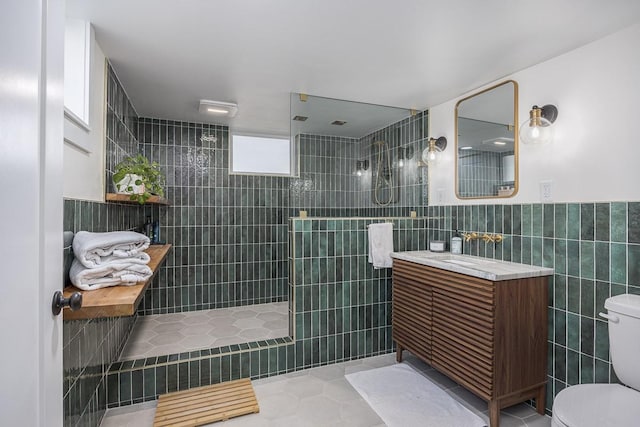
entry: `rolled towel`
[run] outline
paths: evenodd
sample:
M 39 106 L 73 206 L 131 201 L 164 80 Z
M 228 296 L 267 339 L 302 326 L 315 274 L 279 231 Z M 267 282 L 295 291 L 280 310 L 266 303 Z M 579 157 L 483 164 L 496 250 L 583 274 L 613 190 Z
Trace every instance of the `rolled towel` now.
M 146 265 L 135 263 L 129 263 L 124 259 L 121 263 L 111 263 L 107 266 L 92 268 L 87 268 L 81 264 L 78 259 L 74 259 L 69 274 L 71 282 L 80 289 L 85 290 L 93 290 L 111 286 L 122 285 L 134 285 L 138 282 L 142 282 L 148 280 L 153 274 L 151 269 Z
M 147 254 L 140 256 L 143 251 L 149 247 L 150 241 L 148 237 L 142 234 L 130 231 L 122 231 L 99 233 L 80 231 L 76 233 L 73 242 L 73 251 L 76 258 L 87 268 L 94 268 L 113 263 L 119 259 L 126 258 L 136 259 L 139 261 L 131 261 L 143 264 L 149 263 L 149 259 Z

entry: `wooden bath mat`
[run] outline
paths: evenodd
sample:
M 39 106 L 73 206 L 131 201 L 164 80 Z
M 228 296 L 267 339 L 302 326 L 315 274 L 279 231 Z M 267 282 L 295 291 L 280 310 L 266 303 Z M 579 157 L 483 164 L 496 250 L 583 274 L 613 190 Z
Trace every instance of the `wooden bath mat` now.
M 159 396 L 154 422 L 154 427 L 195 427 L 247 414 L 260 412 L 258 404 L 251 381 L 247 378 L 183 391 L 170 393 Z

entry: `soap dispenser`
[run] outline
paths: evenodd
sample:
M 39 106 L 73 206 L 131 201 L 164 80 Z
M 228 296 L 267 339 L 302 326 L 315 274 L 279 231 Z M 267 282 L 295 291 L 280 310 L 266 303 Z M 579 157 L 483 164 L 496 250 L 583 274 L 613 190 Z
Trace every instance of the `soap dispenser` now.
M 457 229 L 451 239 L 451 243 L 450 248 L 452 254 L 462 254 L 462 238 Z
M 153 240 L 153 224 L 151 220 L 151 216 L 146 216 L 146 221 L 144 225 L 144 234 L 151 240 Z

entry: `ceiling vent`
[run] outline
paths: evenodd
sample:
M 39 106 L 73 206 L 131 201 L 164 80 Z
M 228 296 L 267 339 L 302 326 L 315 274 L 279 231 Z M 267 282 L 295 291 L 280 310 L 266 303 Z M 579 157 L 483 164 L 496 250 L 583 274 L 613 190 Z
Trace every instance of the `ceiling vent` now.
M 234 117 L 238 110 L 238 106 L 234 103 L 224 102 L 209 100 L 200 100 L 199 110 L 201 113 L 224 117 Z
M 499 137 L 481 141 L 483 145 L 488 145 L 505 146 L 509 144 L 513 145 L 514 141 L 514 139 L 513 138 L 503 137 Z
M 307 120 L 308 118 L 309 117 L 297 115 L 293 117 L 294 122 L 295 121 L 299 121 L 303 122 Z
M 348 122 L 340 120 L 336 120 L 330 123 L 333 125 L 340 126 L 341 126 L 347 123 Z

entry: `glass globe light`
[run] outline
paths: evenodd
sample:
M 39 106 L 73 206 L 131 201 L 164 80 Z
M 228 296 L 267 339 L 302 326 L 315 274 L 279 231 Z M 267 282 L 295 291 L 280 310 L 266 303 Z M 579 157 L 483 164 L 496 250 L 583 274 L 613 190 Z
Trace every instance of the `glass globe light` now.
M 437 149 L 435 145 L 436 140 L 432 139 L 431 139 L 427 148 L 424 149 L 422 153 L 422 161 L 427 164 L 435 164 L 437 160 Z
M 552 122 L 550 121 L 542 115 L 542 109 L 534 105 L 530 113 L 530 118 L 521 124 L 519 131 L 519 135 L 522 142 L 526 144 L 545 144 L 550 142 L 553 138 L 553 129 Z

